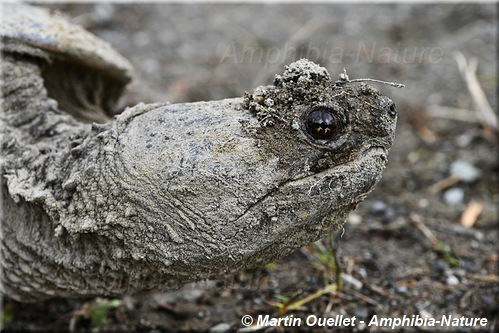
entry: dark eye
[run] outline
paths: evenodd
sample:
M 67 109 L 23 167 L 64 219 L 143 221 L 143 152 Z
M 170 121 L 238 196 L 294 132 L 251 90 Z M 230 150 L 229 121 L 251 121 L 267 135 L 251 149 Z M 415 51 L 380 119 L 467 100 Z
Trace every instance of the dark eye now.
M 308 134 L 317 140 L 326 140 L 331 139 L 340 134 L 341 130 L 341 126 L 339 121 L 333 114 L 330 109 L 323 107 L 317 107 L 310 112 L 305 119 L 306 127 Z

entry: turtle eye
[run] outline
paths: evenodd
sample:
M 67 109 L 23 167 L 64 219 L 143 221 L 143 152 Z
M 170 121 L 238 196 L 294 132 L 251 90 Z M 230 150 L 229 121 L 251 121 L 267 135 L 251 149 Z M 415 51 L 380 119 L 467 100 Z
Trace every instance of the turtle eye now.
M 320 106 L 312 109 L 306 117 L 305 121 L 306 129 L 309 135 L 313 138 L 317 140 L 328 140 L 333 138 L 342 133 L 342 126 L 338 118 L 333 114 L 332 109 L 325 107 Z

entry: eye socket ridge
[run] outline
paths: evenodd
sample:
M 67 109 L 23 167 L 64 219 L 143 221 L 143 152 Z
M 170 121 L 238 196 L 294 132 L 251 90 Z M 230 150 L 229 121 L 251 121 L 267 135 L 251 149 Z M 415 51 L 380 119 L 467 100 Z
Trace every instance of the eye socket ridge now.
M 345 127 L 344 121 L 331 106 L 318 105 L 310 108 L 305 111 L 303 119 L 304 131 L 308 136 L 315 140 L 322 141 L 329 141 L 334 139 L 344 133 Z

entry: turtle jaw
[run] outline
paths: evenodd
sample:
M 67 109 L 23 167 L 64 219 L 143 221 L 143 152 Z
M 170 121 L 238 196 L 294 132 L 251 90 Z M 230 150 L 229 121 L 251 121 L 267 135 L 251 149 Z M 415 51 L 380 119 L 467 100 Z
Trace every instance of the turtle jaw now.
M 285 182 L 259 199 L 231 224 L 244 225 L 249 221 L 254 221 L 253 227 L 265 229 L 255 232 L 256 236 L 261 232 L 273 232 L 280 237 L 287 238 L 289 233 L 298 228 L 303 228 L 307 230 L 315 230 L 322 234 L 302 239 L 302 246 L 323 236 L 327 232 L 332 229 L 341 227 L 344 221 L 334 219 L 338 212 L 346 214 L 367 196 L 381 178 L 381 175 L 387 161 L 388 150 L 382 146 L 370 147 L 361 153 L 359 158 L 338 166 Z M 286 214 L 272 217 L 267 214 L 272 210 Z M 276 203 L 280 203 L 281 207 L 275 207 Z M 262 212 L 268 213 L 262 217 Z
M 203 257 L 201 269 L 209 267 L 214 276 L 268 263 L 288 254 L 294 250 L 324 237 L 330 231 L 341 227 L 345 222 L 348 215 L 368 194 L 379 180 L 386 163 L 388 150 L 382 147 L 370 147 L 364 151 L 358 159 L 337 167 L 285 182 L 256 201 L 239 218 L 226 223 L 237 226 L 237 232 L 223 235 L 224 242 L 218 250 L 207 253 L 194 253 Z

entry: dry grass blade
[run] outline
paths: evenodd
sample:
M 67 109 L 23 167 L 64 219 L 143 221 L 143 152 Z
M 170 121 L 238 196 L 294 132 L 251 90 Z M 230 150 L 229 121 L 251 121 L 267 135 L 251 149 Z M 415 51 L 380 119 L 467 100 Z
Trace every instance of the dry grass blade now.
M 305 310 L 304 305 L 318 298 L 323 295 L 332 293 L 337 292 L 338 288 L 337 284 L 333 283 L 334 284 L 329 284 L 313 293 L 305 297 L 301 298 L 296 298 L 299 294 L 297 293 L 289 298 L 288 300 L 283 303 L 279 302 L 266 302 L 270 305 L 278 308 L 277 316 L 279 317 L 284 315 L 287 311 L 294 310 Z
M 461 179 L 461 177 L 453 175 L 441 180 L 427 188 L 427 192 L 430 194 L 435 194 L 440 192 L 458 183 Z
M 422 219 L 419 215 L 415 214 L 411 214 L 410 216 L 410 220 L 415 227 L 428 239 L 432 247 L 434 248 L 438 247 L 438 240 L 431 230 L 425 225 Z
M 336 292 L 338 288 L 337 289 L 337 284 L 330 284 L 310 295 L 293 302 L 287 306 L 287 310 L 295 310 L 300 308 L 307 303 L 308 303 L 312 301 L 325 294 Z
M 484 207 L 484 205 L 483 204 L 472 200 L 468 204 L 462 215 L 461 214 L 460 223 L 461 225 L 467 228 L 473 227 L 477 220 Z
M 427 238 L 430 243 L 432 250 L 437 253 L 441 255 L 447 262 L 453 266 L 459 265 L 459 260 L 453 255 L 451 250 L 448 245 L 444 243 L 439 241 L 432 231 L 424 224 L 422 216 L 412 213 L 409 218 L 410 222 Z
M 473 274 L 468 276 L 470 278 L 477 281 L 488 283 L 492 283 L 499 284 L 499 276 L 490 274 L 489 275 L 485 275 Z
M 462 52 L 455 52 L 454 56 L 464 81 L 465 81 L 474 103 L 480 119 L 485 127 L 491 128 L 497 131 L 499 130 L 497 117 L 492 109 L 480 84 L 476 76 L 477 61 L 474 57 L 468 63 Z

